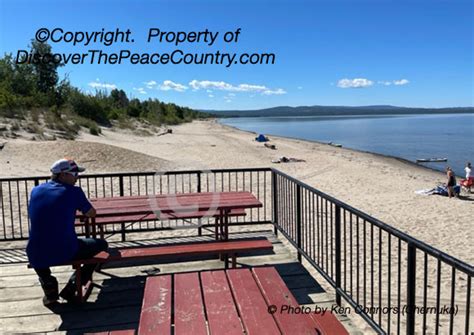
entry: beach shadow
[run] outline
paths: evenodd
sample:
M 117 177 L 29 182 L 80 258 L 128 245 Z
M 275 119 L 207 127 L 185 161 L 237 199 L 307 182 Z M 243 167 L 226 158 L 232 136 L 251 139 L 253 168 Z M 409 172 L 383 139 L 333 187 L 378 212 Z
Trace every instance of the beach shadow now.
M 61 317 L 61 323 L 57 329 L 59 331 L 64 331 L 68 334 L 78 334 L 118 330 L 137 329 L 139 320 L 146 276 L 138 276 L 121 278 L 113 275 L 110 279 L 103 280 L 101 285 L 94 284 L 92 293 L 87 302 L 80 304 L 74 304 L 63 302 L 55 305 L 49 308 L 53 313 Z
M 458 199 L 460 200 L 473 202 L 474 201 L 474 197 L 473 195 L 467 196 L 462 195 L 458 195 Z
M 304 266 L 303 266 L 298 262 L 293 262 L 291 263 L 271 264 L 277 271 L 294 297 L 300 305 L 307 304 L 312 304 L 320 301 L 313 301 L 310 295 L 327 293 L 321 286 L 311 275 Z M 271 266 L 269 264 L 261 266 Z M 249 266 L 249 268 L 255 267 L 257 266 Z

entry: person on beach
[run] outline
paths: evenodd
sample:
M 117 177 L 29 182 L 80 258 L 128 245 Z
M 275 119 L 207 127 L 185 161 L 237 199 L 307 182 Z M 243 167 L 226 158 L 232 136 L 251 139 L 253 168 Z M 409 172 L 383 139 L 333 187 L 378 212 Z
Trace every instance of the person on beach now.
M 30 227 L 28 244 L 26 249 L 29 261 L 37 274 L 44 293 L 43 303 L 46 307 L 56 302 L 60 296 L 72 303 L 75 298 L 75 274 L 73 274 L 62 291 L 58 294 L 58 281 L 51 273 L 50 266 L 68 263 L 75 259 L 91 258 L 98 253 L 107 250 L 108 246 L 106 240 L 89 238 L 79 239 L 75 231 L 75 221 L 76 211 L 80 210 L 85 216 L 92 217 L 96 216 L 96 211 L 89 201 L 80 187 L 74 186 L 78 179 L 78 174 L 86 169 L 79 166 L 72 160 L 62 159 L 53 163 L 51 167 L 51 180 L 33 188 L 31 192 L 30 201 L 28 210 L 31 222 Z M 81 278 L 82 284 L 88 283 L 97 264 L 91 264 L 81 267 Z
M 465 179 L 467 180 L 471 177 L 471 173 L 472 167 L 471 169 L 471 164 L 472 163 L 468 162 L 467 161 L 465 169 L 466 177 Z
M 450 167 L 447 167 L 446 172 L 447 170 L 447 179 L 448 177 L 447 186 L 448 194 L 449 198 L 450 198 L 457 195 L 456 194 L 454 191 L 454 186 L 456 185 L 456 181 L 454 173 Z

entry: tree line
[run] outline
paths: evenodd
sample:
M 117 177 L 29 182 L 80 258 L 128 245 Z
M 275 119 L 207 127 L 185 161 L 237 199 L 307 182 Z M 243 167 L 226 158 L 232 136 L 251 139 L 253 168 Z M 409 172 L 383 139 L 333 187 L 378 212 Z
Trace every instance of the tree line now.
M 6 54 L 0 60 L 0 116 L 11 117 L 17 117 L 33 110 L 45 110 L 51 112 L 59 119 L 75 114 L 81 118 L 92 121 L 105 126 L 111 125 L 111 120 L 117 120 L 123 123 L 134 120 L 145 120 L 155 125 L 171 125 L 186 122 L 199 118 L 209 117 L 210 115 L 171 103 L 165 103 L 155 99 L 149 99 L 144 101 L 134 98 L 130 99 L 122 89 L 114 89 L 109 92 L 99 90 L 94 94 L 87 94 L 72 86 L 67 77 L 60 80 L 57 69 L 64 65 L 52 62 L 44 63 L 40 62 L 29 64 L 17 64 L 11 54 Z M 33 40 L 31 44 L 31 52 L 41 54 L 51 53 L 51 45 Z

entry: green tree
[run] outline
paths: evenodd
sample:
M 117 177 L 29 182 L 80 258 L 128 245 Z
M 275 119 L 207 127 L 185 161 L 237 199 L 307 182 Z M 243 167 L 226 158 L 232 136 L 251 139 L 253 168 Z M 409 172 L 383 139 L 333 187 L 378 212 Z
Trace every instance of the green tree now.
M 59 78 L 57 71 L 59 67 L 65 65 L 52 61 L 47 62 L 36 62 L 33 65 L 36 73 L 37 79 L 37 87 L 40 92 L 46 93 L 54 91 L 54 89 L 58 82 Z M 52 49 L 50 45 L 46 43 L 42 43 L 32 39 L 31 49 L 32 53 L 41 55 L 41 57 L 47 54 L 52 54 Z
M 127 115 L 131 116 L 132 117 L 138 117 L 141 115 L 142 111 L 142 107 L 140 101 L 137 99 L 132 99 L 129 104 L 127 110 Z
M 110 96 L 111 96 L 114 106 L 115 107 L 120 108 L 124 108 L 128 107 L 129 103 L 129 100 L 126 94 L 123 90 L 113 89 L 111 92 Z

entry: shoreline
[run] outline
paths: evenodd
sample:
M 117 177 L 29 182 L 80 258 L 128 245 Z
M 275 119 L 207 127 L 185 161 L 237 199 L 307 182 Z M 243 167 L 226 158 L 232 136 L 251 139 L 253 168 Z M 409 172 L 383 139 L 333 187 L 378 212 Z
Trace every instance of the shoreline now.
M 364 150 L 360 149 L 345 147 L 343 146 L 339 148 L 333 146 L 334 148 L 347 150 L 359 153 L 369 154 L 377 156 L 383 158 L 394 159 L 402 163 L 408 164 L 415 167 L 428 170 L 434 172 L 442 173 L 444 176 L 445 172 L 434 168 L 423 165 L 417 164 L 417 163 L 402 157 L 391 155 L 378 153 Z M 294 137 L 270 134 L 264 134 L 266 135 L 284 140 L 288 140 L 301 141 L 309 143 L 309 144 L 314 143 L 321 145 L 326 145 L 331 146 L 327 143 L 316 140 L 312 140 Z M 217 118 L 216 121 L 217 123 L 224 127 L 227 127 L 237 131 L 258 135 L 258 133 L 241 129 L 237 127 L 221 123 Z M 464 177 L 456 175 L 457 178 L 464 178 Z

